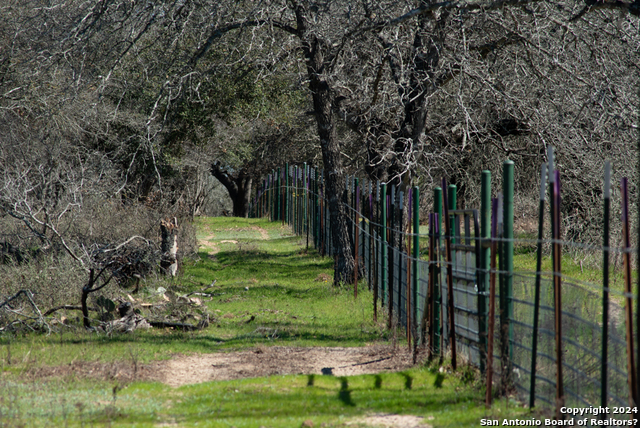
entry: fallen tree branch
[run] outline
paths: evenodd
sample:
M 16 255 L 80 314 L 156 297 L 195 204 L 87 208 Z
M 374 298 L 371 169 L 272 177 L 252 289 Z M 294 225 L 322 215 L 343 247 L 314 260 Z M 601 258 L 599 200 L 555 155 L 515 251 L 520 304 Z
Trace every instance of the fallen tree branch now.
M 37 306 L 33 300 L 33 294 L 30 290 L 22 289 L 14 295 L 10 297 L 0 304 L 0 309 L 6 306 L 9 308 L 4 310 L 18 314 L 12 306 L 8 305 L 13 301 L 17 300 L 19 296 L 24 295 L 28 301 L 33 311 L 36 316 L 28 318 L 31 319 L 36 320 L 38 325 L 46 327 L 46 328 L 50 334 L 51 329 L 45 320 L 40 310 Z M 28 327 L 34 330 L 33 327 L 29 326 L 25 323 Z
M 81 306 L 71 305 L 60 305 L 62 306 L 55 307 L 48 310 L 42 315 L 44 316 L 48 316 L 58 311 L 59 310 L 78 310 L 82 311 L 82 307 Z M 86 308 L 90 311 L 98 312 L 99 310 L 95 308 Z
M 7 305 L 11 302 L 15 300 L 21 295 L 23 294 L 27 295 L 29 294 L 26 294 L 31 292 L 28 290 L 23 290 L 25 289 L 18 291 L 16 294 L 10 297 L 0 304 L 0 308 L 1 308 Z

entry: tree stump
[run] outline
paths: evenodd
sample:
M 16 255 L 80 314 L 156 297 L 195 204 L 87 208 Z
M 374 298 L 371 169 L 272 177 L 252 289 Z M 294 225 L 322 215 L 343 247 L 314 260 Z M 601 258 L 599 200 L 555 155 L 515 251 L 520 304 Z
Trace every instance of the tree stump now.
M 172 220 L 167 219 L 165 220 L 161 220 L 161 252 L 162 250 L 161 265 L 162 269 L 168 274 L 172 276 L 176 275 L 178 267 L 177 254 L 178 247 L 177 240 L 177 235 L 178 227 L 176 217 Z

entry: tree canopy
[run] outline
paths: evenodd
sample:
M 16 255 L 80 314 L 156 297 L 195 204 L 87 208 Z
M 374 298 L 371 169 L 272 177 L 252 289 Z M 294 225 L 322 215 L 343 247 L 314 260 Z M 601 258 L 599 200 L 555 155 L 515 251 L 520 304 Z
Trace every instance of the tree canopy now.
M 19 124 L 52 122 L 57 136 L 74 141 L 90 153 L 101 154 L 113 167 L 114 191 L 147 197 L 155 190 L 180 189 L 188 174 L 182 165 L 205 164 L 231 191 L 244 194 L 237 205 L 245 205 L 253 180 L 282 160 L 316 161 L 319 152 L 326 175 L 334 238 L 338 249 L 335 281 L 348 281 L 354 268 L 344 206 L 345 172 L 351 168 L 363 168 L 371 178 L 396 183 L 430 184 L 442 175 L 459 186 L 461 204 L 472 204 L 479 170 L 492 167 L 508 156 L 517 162 L 520 188 L 528 188 L 549 143 L 558 148 L 559 164 L 569 183 L 565 209 L 570 215 L 567 230 L 571 237 L 589 237 L 589 221 L 602 191 L 584 171 L 600 171 L 603 158 L 610 158 L 625 175 L 633 176 L 630 142 L 637 131 L 639 27 L 640 2 L 612 1 L 587 2 L 519 0 L 495 1 L 251 1 L 175 0 L 143 3 L 121 0 L 48 2 L 3 0 L 0 73 L 2 120 Z

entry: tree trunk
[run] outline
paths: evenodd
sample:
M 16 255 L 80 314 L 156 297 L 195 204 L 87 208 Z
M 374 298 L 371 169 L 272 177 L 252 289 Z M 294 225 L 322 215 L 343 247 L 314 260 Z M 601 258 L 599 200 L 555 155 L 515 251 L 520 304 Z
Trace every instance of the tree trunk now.
M 81 301 L 81 309 L 83 317 L 83 326 L 88 329 L 90 326 L 89 316 L 87 304 L 87 299 L 89 294 L 92 290 L 94 283 L 94 270 L 91 268 L 89 282 L 82 288 Z
M 249 213 L 249 209 L 252 184 L 252 180 L 249 176 L 241 175 L 236 181 L 236 186 L 237 190 L 232 194 L 230 191 L 230 195 L 233 203 L 233 217 L 242 217 L 247 218 Z
M 334 286 L 343 283 L 352 283 L 354 278 L 355 261 L 351 250 L 350 235 L 348 231 L 347 213 L 343 202 L 345 198 L 345 179 L 341 156 L 340 145 L 336 133 L 334 113 L 332 107 L 332 97 L 329 85 L 323 73 L 327 65 L 324 61 L 325 44 L 314 35 L 308 32 L 306 26 L 308 14 L 307 6 L 298 4 L 296 10 L 298 35 L 301 40 L 306 60 L 307 73 L 309 78 L 309 87 L 312 94 L 315 115 L 323 158 L 326 182 L 326 191 L 331 219 L 331 230 L 336 253 L 336 260 L 334 270 Z
M 244 170 L 240 170 L 235 176 L 222 169 L 219 163 L 212 164 L 210 171 L 212 175 L 226 188 L 233 203 L 233 210 L 232 212 L 234 217 L 248 217 L 253 178 Z

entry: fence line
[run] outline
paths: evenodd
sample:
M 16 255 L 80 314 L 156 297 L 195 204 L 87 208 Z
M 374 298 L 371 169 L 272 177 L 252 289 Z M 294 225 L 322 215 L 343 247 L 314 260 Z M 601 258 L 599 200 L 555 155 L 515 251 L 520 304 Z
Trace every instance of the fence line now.
M 457 188 L 444 182 L 433 190 L 434 204 L 429 214 L 426 234 L 419 229 L 419 190 L 346 177 L 347 209 L 352 250 L 357 264 L 354 280 L 354 297 L 358 298 L 358 281 L 366 283 L 373 295 L 374 319 L 382 312 L 386 314 L 389 329 L 395 326 L 405 329 L 408 343 L 415 355 L 424 346 L 429 359 L 451 358 L 452 369 L 456 369 L 459 358 L 478 367 L 487 376 L 487 406 L 495 393 L 503 394 L 515 391 L 533 407 L 536 401 L 555 407 L 557 420 L 567 417 L 560 407 L 609 406 L 635 406 L 636 390 L 632 301 L 630 253 L 637 251 L 629 246 L 628 204 L 622 207 L 624 239 L 622 248 L 609 247 L 610 164 L 606 166 L 604 205 L 604 246 L 599 247 L 561 240 L 560 175 L 553 165 L 553 152 L 550 148 L 549 163 L 542 166 L 537 240 L 515 239 L 513 235 L 513 162 L 505 161 L 503 168 L 503 188 L 498 198 L 491 199 L 491 173 L 483 170 L 481 178 L 481 205 L 479 209 L 457 209 Z M 305 165 L 287 165 L 274 171 L 261 181 L 251 208 L 252 215 L 288 224 L 323 256 L 335 254 L 331 230 L 331 216 L 325 195 L 324 171 Z M 574 279 L 562 272 L 562 250 L 567 247 L 601 251 L 603 255 L 603 287 Z M 513 271 L 514 243 L 536 243 L 536 271 Z M 624 290 L 609 283 L 609 260 L 611 252 L 623 254 L 625 279 Z M 551 239 L 543 240 L 543 232 L 547 189 L 549 193 Z M 542 271 L 543 244 L 551 246 L 552 271 Z M 607 418 L 628 418 L 629 414 L 609 414 Z M 623 201 L 628 193 L 624 179 L 622 185 Z

